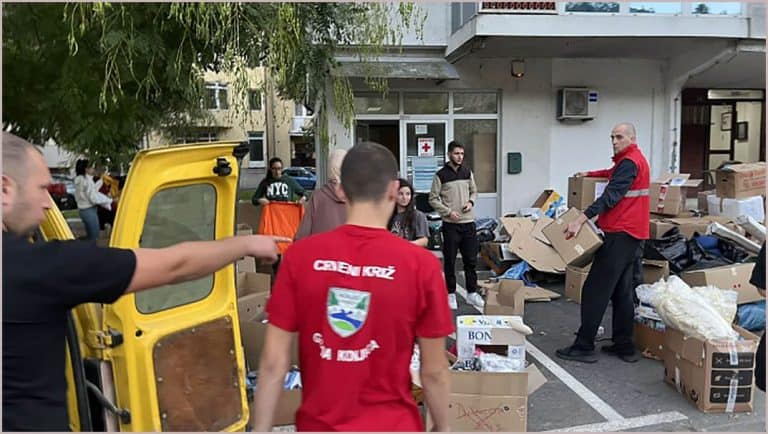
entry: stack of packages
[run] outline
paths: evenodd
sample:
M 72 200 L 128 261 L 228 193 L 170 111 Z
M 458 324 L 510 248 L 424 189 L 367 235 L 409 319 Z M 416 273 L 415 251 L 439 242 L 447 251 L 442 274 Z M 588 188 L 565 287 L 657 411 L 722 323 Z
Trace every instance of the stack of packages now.
M 664 380 L 704 412 L 752 412 L 752 397 L 754 392 L 755 351 L 759 337 L 731 323 L 736 315 L 738 294 L 734 291 L 722 290 L 713 286 L 691 287 L 674 275 L 667 281 L 662 280 L 652 285 L 642 285 L 637 288 L 637 294 L 643 304 L 664 323 L 662 356 L 665 368 Z
M 457 356 L 449 355 L 451 366 L 451 393 L 449 399 L 450 426 L 456 431 L 470 432 L 501 431 L 526 432 L 527 426 L 528 396 L 547 381 L 537 368 L 525 360 L 526 336 L 532 333 L 531 329 L 523 323 L 522 317 L 516 316 L 469 315 L 457 317 Z M 427 420 L 427 427 L 432 424 Z
M 248 396 L 251 407 L 251 417 L 253 417 L 252 404 L 253 392 L 258 386 L 258 370 L 260 355 L 264 344 L 267 325 L 267 319 L 265 307 L 270 294 L 271 280 L 270 274 L 256 272 L 256 266 L 251 257 L 238 261 L 236 282 L 238 299 L 238 313 L 240 330 L 247 370 L 246 381 Z M 301 399 L 301 383 L 298 368 L 298 349 L 295 341 L 291 357 L 292 369 L 286 377 L 286 389 L 279 400 L 274 425 L 290 425 L 295 423 L 295 413 L 299 406 Z M 252 233 L 251 226 L 242 223 L 237 226 L 237 234 L 247 234 Z

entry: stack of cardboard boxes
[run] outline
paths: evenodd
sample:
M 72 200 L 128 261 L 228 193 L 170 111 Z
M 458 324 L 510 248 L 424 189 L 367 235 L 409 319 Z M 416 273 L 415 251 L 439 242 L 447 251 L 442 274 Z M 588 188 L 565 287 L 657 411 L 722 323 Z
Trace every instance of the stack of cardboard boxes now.
M 457 317 L 457 339 L 458 365 L 464 360 L 471 359 L 477 350 L 498 354 L 504 357 L 520 361 L 521 368 L 516 372 L 493 372 L 451 369 L 451 391 L 449 399 L 449 422 L 453 431 L 463 431 L 526 432 L 527 425 L 528 396 L 547 381 L 534 364 L 525 367 L 526 328 L 519 316 L 499 316 L 469 315 Z M 451 362 L 457 361 L 452 357 L 448 357 Z M 428 419 L 427 426 L 432 426 Z

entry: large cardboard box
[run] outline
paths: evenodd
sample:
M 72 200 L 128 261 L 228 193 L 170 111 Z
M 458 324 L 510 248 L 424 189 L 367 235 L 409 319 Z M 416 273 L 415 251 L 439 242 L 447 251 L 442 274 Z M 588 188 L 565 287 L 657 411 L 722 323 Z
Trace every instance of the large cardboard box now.
M 764 195 L 766 190 L 766 162 L 754 162 L 756 163 L 736 164 L 728 165 L 717 170 L 715 174 L 716 178 L 716 193 L 718 197 L 737 199 L 760 195 Z
M 738 298 L 737 303 L 742 304 L 762 300 L 763 298 L 758 291 L 756 287 L 749 283 L 755 263 L 746 263 L 742 264 L 735 264 L 712 268 L 700 270 L 684 272 L 680 276 L 690 287 L 711 285 L 724 290 L 732 290 L 738 292 Z
M 255 370 L 258 368 L 262 347 L 263 349 L 267 326 L 265 307 L 270 293 L 265 292 L 248 294 L 238 299 L 238 312 L 241 337 L 243 343 L 245 358 L 250 370 Z M 291 364 L 298 365 L 298 344 L 295 339 L 292 345 Z
M 525 339 L 527 326 L 524 325 L 520 316 L 473 315 L 463 315 L 457 317 L 457 329 L 456 333 L 457 349 L 457 354 L 460 361 L 473 358 L 476 349 L 480 349 L 486 352 L 493 352 L 511 358 L 525 360 Z
M 238 202 L 237 208 L 236 223 L 241 224 L 245 224 L 249 226 L 254 230 L 259 227 L 261 211 L 263 207 L 259 206 L 254 206 L 249 199 L 248 201 L 242 201 Z
M 644 354 L 648 354 L 658 360 L 663 360 L 664 336 L 665 330 L 656 330 L 643 323 L 635 321 L 634 326 L 634 342 L 637 350 Z
M 236 262 L 236 270 L 238 273 L 245 272 L 250 272 L 255 273 L 257 269 L 256 268 L 256 262 L 254 257 L 247 256 L 240 259 Z
M 709 225 L 715 222 L 722 224 L 731 229 L 741 234 L 744 234 L 744 229 L 734 223 L 732 218 L 723 216 L 706 216 L 702 217 L 667 218 L 655 219 L 650 221 L 650 237 L 653 239 L 659 239 L 670 229 L 677 227 L 680 233 L 688 239 L 692 238 L 695 233 L 705 234 Z
M 271 286 L 271 276 L 267 274 L 251 272 L 237 272 L 237 293 L 239 298 L 248 295 L 258 293 L 269 293 Z
M 572 207 L 583 211 L 593 203 L 595 199 L 600 197 L 608 183 L 608 178 L 592 177 L 569 177 L 568 182 L 568 208 Z
M 451 392 L 449 398 L 449 422 L 452 430 L 459 432 L 527 432 L 527 397 L 547 381 L 534 365 L 530 365 L 524 372 L 504 373 L 450 370 Z M 431 429 L 432 422 L 428 416 L 426 429 Z
M 706 341 L 684 335 L 677 329 L 666 327 L 663 354 L 665 369 L 665 381 L 675 387 L 684 396 L 701 410 L 708 413 L 751 412 L 753 408 L 755 352 L 757 345 L 754 335 L 736 329 L 746 339 L 734 342 Z
M 648 284 L 652 284 L 657 282 L 662 279 L 668 279 L 670 273 L 669 262 L 664 260 L 660 260 L 642 259 L 643 273 L 643 283 Z
M 678 216 L 685 210 L 686 194 L 687 188 L 693 187 L 697 187 L 701 184 L 702 180 L 691 180 L 689 174 L 674 174 L 666 173 L 651 183 L 649 191 L 651 212 L 662 215 L 674 216 Z
M 515 261 L 520 259 L 515 254 L 510 251 L 509 247 L 509 243 L 495 242 L 485 242 L 481 244 L 481 256 L 491 263 L 487 264 L 498 274 L 500 274 L 507 270 Z
M 566 265 L 575 266 L 584 266 L 592 261 L 594 254 L 602 244 L 602 238 L 598 233 L 594 225 L 589 221 L 586 222 L 576 236 L 570 239 L 566 239 L 565 230 L 569 224 L 577 219 L 583 213 L 575 208 L 570 209 L 543 229 L 543 233 L 550 241 L 554 248 L 564 261 Z
M 565 286 L 565 293 L 566 297 L 580 304 L 582 289 L 588 275 L 591 265 L 591 264 L 585 267 L 578 267 L 568 266 L 566 271 Z
M 765 205 L 763 196 L 755 196 L 739 199 L 721 198 L 714 195 L 707 196 L 709 214 L 715 216 L 721 216 L 736 220 L 739 216 L 746 215 L 750 216 L 759 222 L 764 222 L 765 218 Z

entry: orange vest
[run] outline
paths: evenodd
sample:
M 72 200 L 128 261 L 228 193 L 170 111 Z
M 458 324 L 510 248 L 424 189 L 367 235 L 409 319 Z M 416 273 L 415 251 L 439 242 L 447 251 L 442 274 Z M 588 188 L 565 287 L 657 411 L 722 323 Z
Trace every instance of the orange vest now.
M 262 212 L 257 233 L 263 235 L 268 235 L 281 236 L 293 239 L 297 231 L 305 210 L 303 205 L 290 202 L 277 202 L 275 201 L 263 206 Z M 284 254 L 291 243 L 278 243 L 280 254 Z
M 604 232 L 625 232 L 637 239 L 644 240 L 649 238 L 650 202 L 649 196 L 650 178 L 650 169 L 646 159 L 636 144 L 632 144 L 613 157 L 614 165 L 608 172 L 608 177 L 610 177 L 618 164 L 625 159 L 633 161 L 637 168 L 637 175 L 627 194 L 612 208 L 598 216 L 598 224 Z

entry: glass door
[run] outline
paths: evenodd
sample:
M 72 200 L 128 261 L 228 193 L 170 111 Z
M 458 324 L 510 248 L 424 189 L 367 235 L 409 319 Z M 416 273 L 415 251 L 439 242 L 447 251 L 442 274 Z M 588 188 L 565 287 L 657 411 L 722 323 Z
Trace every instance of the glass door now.
M 446 121 L 437 120 L 421 121 L 409 120 L 404 122 L 404 142 L 401 147 L 405 160 L 401 162 L 401 176 L 409 180 L 414 187 L 415 192 L 429 192 L 434 174 L 445 162 L 447 149 L 446 138 Z

